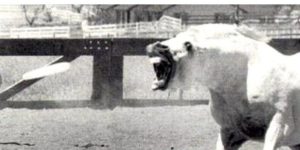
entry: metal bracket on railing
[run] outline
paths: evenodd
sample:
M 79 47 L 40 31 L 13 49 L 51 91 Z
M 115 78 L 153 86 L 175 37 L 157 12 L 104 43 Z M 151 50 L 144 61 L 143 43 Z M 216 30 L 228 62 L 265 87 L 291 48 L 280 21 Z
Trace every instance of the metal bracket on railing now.
M 112 40 L 110 39 L 87 39 L 89 40 L 85 40 L 83 46 L 83 50 L 86 51 L 92 51 L 92 53 L 99 53 L 108 51 L 112 50 Z

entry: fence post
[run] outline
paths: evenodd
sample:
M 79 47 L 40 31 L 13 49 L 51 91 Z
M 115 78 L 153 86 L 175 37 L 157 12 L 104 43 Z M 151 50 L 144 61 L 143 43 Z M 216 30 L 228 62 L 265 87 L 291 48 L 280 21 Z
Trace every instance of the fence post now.
M 107 42 L 105 49 L 95 53 L 93 59 L 93 89 L 91 99 L 98 102 L 105 107 L 112 108 L 116 107 L 121 101 L 122 100 L 123 90 L 123 56 L 112 56 L 113 47 L 112 45 L 112 41 L 105 41 L 105 40 L 101 42 Z
M 118 36 L 117 33 L 119 32 L 118 25 L 119 24 L 115 24 L 114 29 L 113 27 L 114 31 L 113 33 L 112 36 L 113 34 L 112 38 L 116 38 Z
M 155 31 L 155 36 L 158 37 L 159 29 L 159 23 L 160 22 L 156 21 L 154 26 L 156 27 L 154 27 Z
M 105 106 L 109 105 L 110 93 L 110 85 L 109 80 L 111 61 L 111 55 L 110 51 L 104 51 L 100 54 L 95 54 L 93 57 L 93 79 L 92 83 L 93 89 L 91 99 L 100 103 Z
M 137 22 L 135 23 L 136 27 L 136 37 L 140 36 L 139 35 L 139 23 Z

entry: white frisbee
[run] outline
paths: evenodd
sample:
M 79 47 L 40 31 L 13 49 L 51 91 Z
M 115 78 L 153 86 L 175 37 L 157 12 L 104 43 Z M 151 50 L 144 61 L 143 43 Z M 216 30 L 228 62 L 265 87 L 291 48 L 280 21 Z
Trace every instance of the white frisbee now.
M 60 63 L 58 63 L 51 65 L 45 66 L 31 71 L 27 72 L 22 76 L 23 80 L 30 80 L 44 77 L 67 71 L 70 67 L 70 63 L 64 62 Z

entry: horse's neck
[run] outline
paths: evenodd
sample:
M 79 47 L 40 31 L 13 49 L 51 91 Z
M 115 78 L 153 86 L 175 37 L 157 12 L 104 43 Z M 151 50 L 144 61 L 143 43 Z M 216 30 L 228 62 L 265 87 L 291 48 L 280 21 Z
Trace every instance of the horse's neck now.
M 283 54 L 282 54 L 272 47 L 266 44 L 260 44 L 258 48 L 248 53 L 249 57 L 249 63 L 250 65 L 253 64 L 261 65 L 262 63 L 271 62 L 274 64 L 275 64 L 275 62 L 281 61 L 284 56 Z
M 218 91 L 222 90 L 222 92 L 230 91 L 234 91 L 238 92 L 238 90 L 242 87 L 246 80 L 247 72 L 247 64 L 248 60 L 247 55 L 240 53 L 228 53 L 224 54 L 216 55 L 211 55 L 206 61 L 202 71 L 203 75 L 199 76 L 204 84 L 210 88 L 215 90 Z
M 247 81 L 247 77 L 249 69 L 249 63 L 255 62 L 256 64 L 263 63 L 266 61 L 270 62 L 281 59 L 283 55 L 268 45 L 266 44 L 259 44 L 252 48 L 244 49 L 244 50 L 226 53 L 217 56 L 217 57 L 209 59 L 210 63 L 210 69 L 206 69 L 207 79 L 206 85 L 210 88 L 216 91 L 227 94 L 228 98 L 233 98 L 236 96 L 247 98 L 247 89 L 246 85 Z

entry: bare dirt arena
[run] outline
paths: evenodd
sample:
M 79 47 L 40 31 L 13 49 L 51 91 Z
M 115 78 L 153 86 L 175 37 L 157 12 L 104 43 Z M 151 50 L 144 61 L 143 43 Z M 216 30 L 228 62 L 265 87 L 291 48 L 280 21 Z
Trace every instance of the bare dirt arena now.
M 215 149 L 215 145 L 218 131 L 217 125 L 210 116 L 209 110 L 207 105 L 201 105 L 197 106 L 171 106 L 157 107 L 137 108 L 119 107 L 112 110 L 103 110 L 87 108 L 57 109 L 43 109 L 39 110 L 25 109 L 16 109 L 6 108 L 0 111 L 0 149 L 5 150 L 23 149 L 28 150 L 69 150 L 73 149 L 108 150 L 210 150 Z M 249 142 L 242 148 L 243 150 L 262 149 L 262 143 Z
M 78 149 L 82 150 L 86 149 L 93 150 L 213 150 L 217 139 L 218 127 L 210 115 L 209 107 L 206 105 L 197 105 L 195 106 L 177 106 L 143 107 L 138 108 L 128 107 L 118 107 L 112 110 L 85 108 L 37 109 L 33 106 L 32 109 L 18 108 L 4 108 L 0 110 L 0 150 L 74 150 Z M 58 100 L 63 101 L 90 98 L 91 88 L 92 67 L 91 57 L 81 57 L 72 63 L 73 67 L 67 72 L 63 74 L 49 77 L 37 83 L 13 97 L 9 101 L 22 100 L 20 101 L 36 100 L 40 101 L 47 100 Z M 131 97 L 139 99 L 148 98 L 156 98 L 167 99 L 168 93 L 150 92 L 149 84 L 153 80 L 149 74 L 143 83 L 135 79 L 141 79 L 143 74 L 149 73 L 150 66 L 147 60 L 142 57 L 134 57 L 129 61 L 126 57 L 125 60 L 124 97 Z M 12 84 L 18 80 L 23 72 L 33 69 L 54 59 L 51 57 L 28 57 L 24 58 L 16 57 L 1 57 L 0 67 L 2 71 L 3 81 L 2 89 Z M 241 150 L 245 150 L 262 149 L 262 144 L 255 142 L 248 142 Z M 132 64 L 137 64 L 137 62 L 145 64 L 130 70 L 129 68 Z M 193 95 L 197 95 L 193 92 L 186 92 L 186 96 Z M 137 76 L 130 76 L 126 74 L 133 74 Z M 140 72 L 140 74 L 132 73 L 133 72 Z

